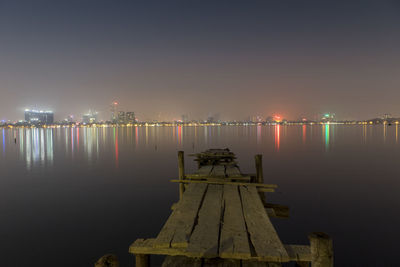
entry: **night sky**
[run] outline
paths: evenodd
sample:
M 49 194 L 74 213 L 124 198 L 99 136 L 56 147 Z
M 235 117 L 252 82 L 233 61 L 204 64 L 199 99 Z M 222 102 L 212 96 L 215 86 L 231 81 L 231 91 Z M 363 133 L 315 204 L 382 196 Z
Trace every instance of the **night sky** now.
M 140 120 L 166 120 L 179 119 L 183 113 L 189 115 L 189 119 L 204 119 L 211 114 L 220 114 L 220 119 L 241 119 L 255 115 L 265 116 L 276 113 L 292 119 L 329 112 L 335 113 L 339 119 L 364 119 L 388 113 L 400 116 L 400 1 L 283 1 L 148 1 L 58 0 L 40 1 L 0 0 L 0 119 L 22 120 L 24 108 L 52 109 L 59 121 L 71 113 L 78 117 L 90 109 L 99 111 L 102 118 L 109 118 L 108 107 L 114 101 L 119 101 L 121 109 L 135 111 Z

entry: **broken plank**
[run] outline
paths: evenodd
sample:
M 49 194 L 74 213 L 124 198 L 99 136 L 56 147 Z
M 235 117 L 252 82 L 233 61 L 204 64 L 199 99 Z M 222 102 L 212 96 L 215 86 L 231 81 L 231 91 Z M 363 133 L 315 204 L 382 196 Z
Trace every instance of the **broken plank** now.
M 191 236 L 187 250 L 188 255 L 192 257 L 198 257 L 213 258 L 218 256 L 218 247 L 219 235 L 222 211 L 222 199 L 223 187 L 220 185 L 209 185 L 209 186 L 202 205 L 198 214 L 198 222 Z
M 247 230 L 249 234 L 251 243 L 252 244 L 259 259 L 264 261 L 283 262 L 289 261 L 289 257 L 270 220 L 264 208 L 255 186 L 247 186 L 249 187 L 239 186 L 242 201 L 244 217 L 246 222 Z
M 249 242 L 247 234 L 246 226 L 243 214 L 241 201 L 238 186 L 232 185 L 224 185 L 223 199 L 224 205 L 224 211 L 220 237 L 219 252 L 221 258 L 238 258 L 240 259 L 251 258 Z
M 154 247 L 187 247 L 189 237 L 193 229 L 199 208 L 201 204 L 202 200 L 208 186 L 204 184 L 194 184 L 189 186 L 188 186 L 180 201 L 178 202 L 169 218 L 158 235 L 154 243 Z

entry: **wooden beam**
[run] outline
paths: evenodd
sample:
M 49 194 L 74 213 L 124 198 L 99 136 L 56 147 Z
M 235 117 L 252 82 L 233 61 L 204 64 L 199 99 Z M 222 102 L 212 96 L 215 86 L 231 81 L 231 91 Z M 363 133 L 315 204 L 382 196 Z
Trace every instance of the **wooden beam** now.
M 259 187 L 269 188 L 273 190 L 275 188 L 277 188 L 277 185 L 273 184 L 266 184 L 252 183 L 234 182 L 228 182 L 221 179 L 221 181 L 214 181 L 190 180 L 187 179 L 183 180 L 170 180 L 170 182 L 183 183 L 195 183 L 214 184 L 228 184 L 240 186 L 244 186 Z M 273 192 L 275 191 L 270 191 Z
M 319 232 L 310 233 L 308 237 L 310 241 L 311 253 L 311 267 L 333 267 L 333 245 L 332 240 L 327 234 Z
M 179 175 L 179 179 L 183 180 L 184 178 L 185 180 L 185 175 L 184 158 L 184 151 L 179 151 L 178 154 L 178 159 Z M 181 200 L 183 195 L 183 194 L 185 190 L 184 185 L 185 184 L 180 184 L 179 187 L 179 194 Z
M 186 176 L 185 174 L 185 179 L 198 180 L 209 180 L 210 178 L 210 176 L 209 175 L 191 174 L 187 174 Z M 225 181 L 240 180 L 245 181 L 249 181 L 251 180 L 251 176 L 227 176 L 229 177 L 219 178 L 220 179 L 224 179 Z

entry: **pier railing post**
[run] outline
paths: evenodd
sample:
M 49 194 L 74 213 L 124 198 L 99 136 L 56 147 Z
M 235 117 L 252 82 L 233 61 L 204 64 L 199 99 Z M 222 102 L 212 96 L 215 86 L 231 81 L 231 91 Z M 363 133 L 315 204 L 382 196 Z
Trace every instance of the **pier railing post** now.
M 178 154 L 178 159 L 179 175 L 179 179 L 182 180 L 185 178 L 185 174 L 184 159 L 184 151 L 179 151 Z M 179 186 L 179 193 L 180 199 L 181 199 L 185 189 L 184 188 L 184 183 L 180 183 Z
M 264 183 L 263 172 L 262 160 L 262 156 L 263 155 L 259 154 L 255 156 L 256 174 L 256 182 L 262 184 Z M 266 203 L 265 195 L 264 192 L 260 192 L 259 194 L 261 199 L 264 202 L 262 203 Z
M 310 241 L 311 253 L 311 267 L 333 267 L 333 243 L 331 238 L 327 234 L 320 232 L 316 232 L 308 235 Z

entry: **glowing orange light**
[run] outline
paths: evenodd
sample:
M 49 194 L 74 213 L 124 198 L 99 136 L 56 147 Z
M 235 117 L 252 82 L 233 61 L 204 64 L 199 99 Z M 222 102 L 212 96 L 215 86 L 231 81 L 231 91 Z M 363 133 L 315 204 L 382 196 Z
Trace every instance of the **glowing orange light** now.
M 282 117 L 279 115 L 275 115 L 274 117 L 274 121 L 277 122 L 281 122 L 282 121 Z

